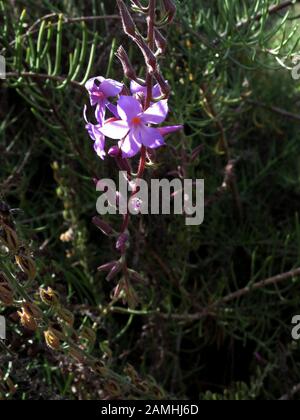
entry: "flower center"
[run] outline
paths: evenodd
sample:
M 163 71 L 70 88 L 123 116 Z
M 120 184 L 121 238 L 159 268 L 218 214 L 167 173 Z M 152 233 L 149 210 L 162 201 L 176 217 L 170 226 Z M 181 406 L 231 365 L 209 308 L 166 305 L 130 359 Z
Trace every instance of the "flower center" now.
M 99 92 L 95 92 L 94 95 L 100 99 L 104 99 L 105 97 L 103 93 L 104 92 L 97 91 Z
M 139 125 L 141 122 L 141 118 L 139 117 L 134 117 L 132 120 L 132 124 L 135 125 Z

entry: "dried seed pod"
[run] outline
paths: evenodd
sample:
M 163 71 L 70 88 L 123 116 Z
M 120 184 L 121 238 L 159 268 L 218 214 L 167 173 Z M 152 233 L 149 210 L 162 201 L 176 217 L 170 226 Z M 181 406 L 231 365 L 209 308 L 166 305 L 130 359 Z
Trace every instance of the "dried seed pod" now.
M 93 346 L 95 344 L 96 338 L 96 334 L 94 330 L 93 329 L 86 326 L 83 326 L 80 331 L 79 333 L 79 337 L 82 339 L 87 340 L 89 344 Z
M 29 315 L 38 320 L 42 319 L 43 315 L 42 311 L 34 304 L 32 303 L 25 302 L 22 307 Z
M 122 393 L 122 391 L 118 383 L 112 380 L 108 380 L 103 384 L 103 388 L 106 393 L 111 397 L 117 397 L 121 395 Z
M 36 321 L 35 318 L 22 307 L 20 312 L 19 310 L 18 313 L 18 314 L 20 318 L 21 325 L 27 329 L 34 332 L 37 330 L 38 326 Z
M 102 376 L 104 377 L 108 376 L 109 372 L 107 367 L 105 365 L 103 361 L 97 360 L 94 364 L 92 368 L 94 372 L 98 373 Z
M 40 289 L 40 297 L 43 303 L 49 306 L 56 306 L 59 302 L 59 297 L 58 293 L 53 290 L 52 288 L 48 287 L 47 289 L 41 288 Z
M 13 291 L 8 283 L 2 282 L 0 284 L 0 302 L 4 304 L 6 306 L 13 306 L 14 299 L 14 295 Z
M 27 276 L 29 280 L 34 280 L 36 276 L 36 265 L 32 257 L 26 255 L 20 254 L 15 256 L 16 263 L 17 263 L 20 268 Z
M 70 347 L 68 350 L 69 355 L 78 361 L 78 362 L 83 363 L 85 361 L 85 357 L 84 355 L 80 350 L 73 347 Z
M 61 306 L 57 309 L 57 314 L 58 318 L 71 327 L 74 325 L 74 315 L 67 309 Z
M 59 341 L 64 341 L 65 337 L 65 335 L 63 329 L 59 323 L 52 323 L 49 327 L 48 329 L 55 335 L 61 340 Z
M 58 350 L 60 347 L 60 339 L 57 334 L 56 331 L 51 328 L 48 329 L 48 330 L 44 332 L 44 335 L 46 343 L 49 348 L 53 350 Z
M 0 239 L 9 250 L 15 252 L 18 250 L 19 246 L 19 240 L 17 234 L 14 229 L 13 229 L 9 226 L 5 224 L 3 224 L 2 223 L 0 233 L 1 231 L 0 238 Z

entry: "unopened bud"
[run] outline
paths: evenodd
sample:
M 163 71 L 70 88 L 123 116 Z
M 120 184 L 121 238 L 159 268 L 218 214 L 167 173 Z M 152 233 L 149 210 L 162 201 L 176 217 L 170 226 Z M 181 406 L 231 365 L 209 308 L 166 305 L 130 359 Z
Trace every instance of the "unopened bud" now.
M 120 61 L 122 65 L 124 74 L 125 76 L 126 77 L 131 80 L 136 80 L 137 78 L 136 72 L 135 71 L 124 48 L 121 45 L 117 51 L 116 55 Z
M 166 14 L 166 19 L 167 23 L 171 23 L 174 19 L 176 15 L 176 6 L 173 0 L 162 0 Z
M 107 281 L 110 281 L 117 276 L 118 273 L 122 270 L 123 266 L 124 265 L 120 262 L 118 262 L 112 269 L 106 278 Z
M 108 151 L 108 155 L 112 157 L 118 157 L 122 155 L 122 153 L 119 147 L 117 146 L 112 146 Z
M 123 254 L 125 253 L 127 246 L 128 248 L 129 235 L 126 233 L 122 233 L 118 238 L 116 244 L 116 249 Z
M 109 236 L 113 234 L 114 232 L 111 226 L 105 222 L 99 217 L 98 218 L 97 216 L 93 218 L 93 224 L 101 230 L 104 235 Z
M 140 49 L 143 54 L 146 64 L 150 73 L 154 73 L 157 69 L 157 58 L 156 58 L 154 53 L 151 50 L 145 41 L 141 38 L 135 40 Z
M 111 271 L 118 263 L 118 261 L 112 261 L 107 263 L 102 265 L 103 266 L 98 267 L 98 271 L 103 272 Z
M 167 81 L 163 78 L 162 74 L 158 71 L 156 72 L 155 73 L 155 77 L 160 87 L 161 92 L 164 96 L 164 97 L 168 98 L 170 95 L 171 90 L 169 85 Z
M 162 34 L 156 27 L 155 29 L 155 43 L 159 54 L 164 54 L 167 48 L 167 41 Z
M 119 9 L 122 21 L 124 32 L 129 36 L 135 39 L 136 35 L 136 27 L 134 22 L 123 0 L 117 0 L 117 4 Z
M 198 145 L 192 152 L 191 157 L 191 161 L 194 162 L 202 151 L 203 151 L 204 147 L 204 145 Z

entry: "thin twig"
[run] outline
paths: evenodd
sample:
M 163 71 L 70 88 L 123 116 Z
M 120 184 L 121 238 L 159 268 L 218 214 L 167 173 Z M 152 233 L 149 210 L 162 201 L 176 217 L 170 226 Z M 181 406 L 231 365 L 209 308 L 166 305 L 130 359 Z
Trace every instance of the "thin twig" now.
M 227 165 L 232 161 L 231 154 L 229 146 L 226 135 L 225 129 L 222 122 L 217 113 L 214 107 L 212 98 L 206 86 L 202 84 L 202 89 L 205 100 L 208 113 L 214 120 L 217 128 L 220 132 L 220 141 L 222 149 L 224 152 L 227 159 Z M 231 178 L 227 180 L 230 181 L 230 186 L 232 193 L 234 201 L 235 201 L 239 216 L 241 221 L 243 218 L 243 210 L 239 192 L 234 172 L 231 172 Z
M 273 112 L 286 118 L 291 119 L 298 121 L 300 121 L 300 116 L 299 114 L 295 114 L 278 107 L 272 106 L 269 105 L 261 102 L 249 99 L 245 99 L 247 103 L 255 105 L 259 107 L 267 109 Z
M 70 24 L 74 24 L 82 22 L 90 22 L 106 20 L 120 20 L 120 15 L 112 15 L 90 16 L 84 16 L 72 18 L 63 15 L 63 23 L 66 25 Z M 52 13 L 44 16 L 40 18 L 36 21 L 31 26 L 20 38 L 22 40 L 26 38 L 30 35 L 33 35 L 39 32 L 40 28 L 36 28 L 44 21 L 59 17 L 59 13 Z M 49 22 L 49 25 L 56 26 L 58 25 L 58 22 Z M 17 40 L 13 40 L 8 46 L 14 46 Z M 1 51 L 3 54 L 6 50 L 5 46 Z M 49 26 L 46 26 L 46 30 L 47 28 Z
M 266 287 L 277 284 L 283 281 L 296 277 L 300 277 L 300 268 L 298 268 L 288 272 L 266 279 L 258 282 L 250 286 L 248 286 L 230 294 L 218 300 L 212 304 L 204 308 L 200 312 L 193 314 L 167 314 L 159 313 L 160 316 L 167 319 L 170 318 L 174 320 L 191 321 L 196 321 L 202 318 L 214 313 L 214 311 L 224 305 L 247 295 L 253 291 L 265 288 Z
M 268 10 L 268 14 L 269 16 L 277 13 L 284 9 L 295 5 L 295 1 L 293 0 L 288 0 L 278 5 L 274 5 L 270 6 Z M 259 21 L 263 18 L 264 14 L 262 13 L 258 13 L 258 14 L 254 16 L 249 19 L 240 21 L 236 26 L 237 30 L 244 26 L 249 24 L 254 21 Z
M 282 396 L 279 400 L 282 401 L 290 400 L 294 395 L 300 392 L 300 384 L 296 385 L 290 390 L 290 392 Z
M 20 78 L 20 77 L 24 78 L 28 78 L 42 80 L 50 80 L 62 83 L 66 81 L 66 78 L 65 78 L 61 76 L 55 76 L 46 74 L 29 72 L 9 72 L 5 75 L 7 79 L 12 78 Z M 69 83 L 73 86 L 82 91 L 85 91 L 84 87 L 78 82 L 74 81 L 70 81 Z

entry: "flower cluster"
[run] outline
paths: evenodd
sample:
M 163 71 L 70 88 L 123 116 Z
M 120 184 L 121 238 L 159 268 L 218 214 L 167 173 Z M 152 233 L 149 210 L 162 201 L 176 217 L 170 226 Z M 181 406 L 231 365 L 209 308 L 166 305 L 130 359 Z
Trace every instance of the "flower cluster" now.
M 143 146 L 150 149 L 154 149 L 165 145 L 164 137 L 168 134 L 176 131 L 182 129 L 181 125 L 176 126 L 154 127 L 162 123 L 166 120 L 168 113 L 168 99 L 159 100 L 162 95 L 159 85 L 155 85 L 152 90 L 152 101 L 149 107 L 146 106 L 147 87 L 140 84 L 135 81 L 131 81 L 130 91 L 132 95 L 129 95 L 127 89 L 123 84 L 111 79 L 106 79 L 102 77 L 97 77 L 89 80 L 86 84 L 86 88 L 89 94 L 91 106 L 95 107 L 95 116 L 98 124 L 93 124 L 88 121 L 86 114 L 86 106 L 84 111 L 84 115 L 86 123 L 86 128 L 91 138 L 94 142 L 94 147 L 96 152 L 101 159 L 104 159 L 106 155 L 105 144 L 105 137 L 115 140 L 119 140 L 117 147 L 117 152 L 124 158 L 130 158 L 136 155 Z M 108 150 L 108 155 L 116 155 L 116 145 Z M 106 119 L 106 115 L 109 110 L 111 118 Z M 113 104 L 112 99 L 117 97 L 117 101 Z

